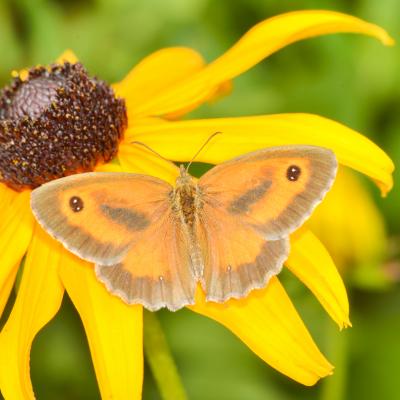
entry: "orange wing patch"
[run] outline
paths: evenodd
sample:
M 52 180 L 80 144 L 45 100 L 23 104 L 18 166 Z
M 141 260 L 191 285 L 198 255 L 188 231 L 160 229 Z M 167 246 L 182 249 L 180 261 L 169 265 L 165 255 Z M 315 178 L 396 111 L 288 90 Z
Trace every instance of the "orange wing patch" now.
M 186 305 L 194 303 L 194 296 L 196 283 L 191 266 L 188 243 L 181 229 L 173 215 L 166 213 L 164 217 L 156 221 L 152 225 L 133 246 L 122 262 L 112 266 L 96 265 L 96 275 L 105 284 L 109 291 L 119 296 L 128 304 L 142 304 L 152 311 L 165 307 L 174 311 Z
M 329 150 L 308 146 L 296 146 L 296 148 L 279 147 L 251 153 L 215 167 L 200 179 L 199 184 L 202 189 L 214 207 L 221 207 L 229 213 L 255 229 L 267 239 L 274 240 L 283 238 L 296 229 L 308 218 L 314 208 L 321 200 L 333 182 L 336 172 L 337 164 L 334 154 Z
M 288 256 L 289 248 L 288 240 L 266 241 L 253 230 L 225 211 L 206 204 L 203 209 L 201 220 L 197 230 L 197 234 L 204 256 L 204 271 L 202 279 L 202 286 L 206 293 L 207 300 L 221 302 L 233 297 L 240 298 L 246 295 L 253 289 L 265 287 L 270 278 L 279 273 L 285 260 Z
M 41 225 L 54 237 L 59 240 L 73 253 L 89 261 L 105 265 L 110 265 L 120 262 L 134 242 L 138 240 L 151 225 L 156 220 L 168 210 L 168 193 L 173 189 L 170 185 L 158 179 L 145 176 L 121 173 L 88 173 L 63 178 L 46 184 L 32 192 L 31 205 L 33 211 Z

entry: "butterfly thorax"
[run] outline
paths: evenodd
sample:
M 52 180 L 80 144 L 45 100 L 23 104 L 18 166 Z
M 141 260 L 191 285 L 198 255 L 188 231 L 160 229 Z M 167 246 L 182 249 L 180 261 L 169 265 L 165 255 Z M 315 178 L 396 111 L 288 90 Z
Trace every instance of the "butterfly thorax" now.
M 172 202 L 174 210 L 181 220 L 190 230 L 194 225 L 198 211 L 201 206 L 201 197 L 198 186 L 187 172 L 185 168 L 181 165 L 180 175 L 177 179 L 175 188 L 172 194 Z

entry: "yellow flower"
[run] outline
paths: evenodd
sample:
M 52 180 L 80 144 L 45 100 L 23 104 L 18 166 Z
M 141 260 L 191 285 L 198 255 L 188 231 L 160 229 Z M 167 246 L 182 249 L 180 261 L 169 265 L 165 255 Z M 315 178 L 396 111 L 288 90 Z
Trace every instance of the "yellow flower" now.
M 242 153 L 270 146 L 286 144 L 312 144 L 330 148 L 335 152 L 340 163 L 363 173 L 376 182 L 383 194 L 391 189 L 393 165 L 385 153 L 365 137 L 338 123 L 315 115 L 303 114 L 287 114 L 221 119 L 174 121 L 177 117 L 226 92 L 232 79 L 284 46 L 302 39 L 337 32 L 361 33 L 375 37 L 388 45 L 392 43 L 391 38 L 379 27 L 340 13 L 324 11 L 305 11 L 285 14 L 266 20 L 255 26 L 221 57 L 206 66 L 200 54 L 188 48 L 170 48 L 159 51 L 146 58 L 129 73 L 125 79 L 114 86 L 117 95 L 125 99 L 128 113 L 128 128 L 118 150 L 118 164 L 106 164 L 97 170 L 121 170 L 151 174 L 173 182 L 177 174 L 177 168 L 130 142 L 141 141 L 171 160 L 188 161 L 210 134 L 216 131 L 225 132 L 214 144 L 206 148 L 197 159 L 202 162 L 218 163 Z M 0 184 L 0 305 L 4 307 L 14 283 L 21 259 L 26 254 L 23 273 L 15 304 L 0 337 L 0 386 L 6 399 L 34 399 L 29 373 L 29 357 L 32 341 L 39 330 L 58 312 L 65 289 L 79 312 L 85 328 L 102 397 L 118 399 L 137 399 L 141 397 L 143 370 L 142 335 L 142 306 L 128 306 L 110 294 L 95 278 L 92 266 L 69 253 L 40 229 L 33 219 L 29 207 L 29 190 L 18 193 Z M 263 360 L 284 374 L 305 385 L 314 385 L 319 378 L 332 374 L 332 366 L 319 351 L 281 284 L 275 276 L 265 289 L 252 292 L 246 299 L 230 301 L 224 304 L 205 303 L 203 292 L 198 291 L 193 311 L 214 319 L 227 327 Z M 308 230 L 302 230 L 293 235 L 291 253 L 286 265 L 310 289 L 333 319 L 342 327 L 349 325 L 347 296 L 343 283 L 328 253 L 316 237 Z M 62 58 L 73 62 L 73 55 L 67 54 Z

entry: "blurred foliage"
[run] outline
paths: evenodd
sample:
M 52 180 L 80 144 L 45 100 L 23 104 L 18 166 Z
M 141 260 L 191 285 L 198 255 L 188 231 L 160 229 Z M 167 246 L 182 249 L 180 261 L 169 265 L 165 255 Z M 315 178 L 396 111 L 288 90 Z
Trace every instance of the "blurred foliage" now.
M 33 65 L 51 63 L 65 48 L 71 48 L 91 72 L 110 82 L 119 80 L 144 56 L 162 47 L 178 45 L 193 47 L 202 53 L 209 61 L 221 54 L 251 26 L 263 19 L 279 13 L 300 9 L 323 8 L 347 12 L 381 25 L 399 42 L 400 38 L 400 3 L 396 0 L 339 0 L 322 2 L 315 0 L 245 0 L 223 1 L 199 0 L 0 0 L 0 83 L 5 84 L 9 79 L 11 70 Z M 336 366 L 336 373 L 314 388 L 304 388 L 280 375 L 262 362 L 224 328 L 211 321 L 185 310 L 176 313 L 160 312 L 160 317 L 190 399 L 198 400 L 317 399 L 329 400 L 350 399 L 395 399 L 400 392 L 398 373 L 400 365 L 400 291 L 398 285 L 384 291 L 364 291 L 350 287 L 352 328 L 340 334 L 312 296 L 288 272 L 284 272 L 283 281 L 316 341 Z M 306 41 L 286 48 L 236 80 L 232 95 L 215 104 L 202 106 L 191 117 L 233 116 L 285 112 L 307 112 L 319 114 L 340 121 L 365 134 L 385 149 L 398 165 L 400 161 L 400 48 L 387 48 L 368 38 L 351 35 L 335 35 Z M 67 299 L 62 311 L 38 337 L 33 346 L 32 359 L 33 383 L 39 399 L 98 399 L 99 395 L 85 337 L 78 316 Z M 397 187 L 385 200 L 380 199 L 377 189 L 362 181 L 384 214 L 392 245 L 391 251 L 381 262 L 398 268 L 400 225 L 400 192 Z M 144 399 L 159 399 L 151 373 L 146 369 Z M 399 168 L 395 174 L 395 182 L 400 180 Z

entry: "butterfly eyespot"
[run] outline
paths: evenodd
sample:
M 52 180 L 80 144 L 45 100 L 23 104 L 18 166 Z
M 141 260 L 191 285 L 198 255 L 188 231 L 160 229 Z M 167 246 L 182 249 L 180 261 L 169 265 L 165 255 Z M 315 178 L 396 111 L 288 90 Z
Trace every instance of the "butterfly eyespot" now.
M 80 212 L 84 208 L 84 204 L 83 200 L 79 197 L 78 196 L 74 196 L 70 198 L 69 205 L 73 212 Z
M 286 175 L 288 180 L 291 181 L 297 181 L 299 178 L 301 173 L 301 169 L 299 166 L 295 165 L 292 165 L 288 167 Z
M 159 276 L 159 281 L 162 282 L 164 281 L 164 277 L 163 276 Z

